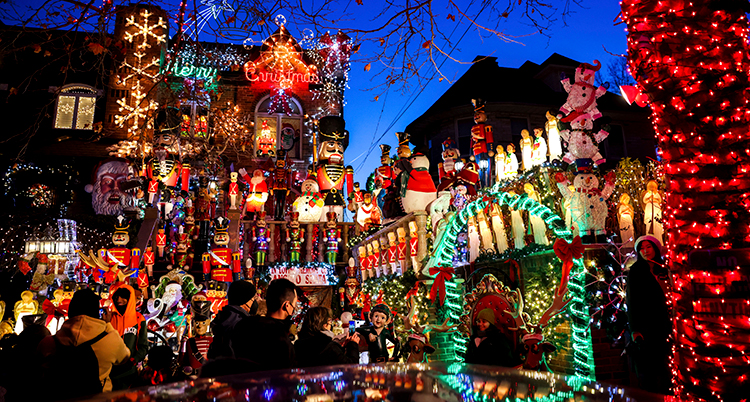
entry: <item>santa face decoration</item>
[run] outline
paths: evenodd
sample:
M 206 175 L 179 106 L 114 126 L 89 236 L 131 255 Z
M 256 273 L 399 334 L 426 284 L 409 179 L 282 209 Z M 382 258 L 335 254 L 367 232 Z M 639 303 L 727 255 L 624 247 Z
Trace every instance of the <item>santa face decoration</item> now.
M 123 186 L 128 179 L 130 168 L 128 163 L 124 161 L 111 161 L 101 165 L 96 172 L 96 178 L 94 184 L 86 186 L 86 191 L 92 193 L 92 206 L 96 214 L 109 215 L 117 215 L 122 213 L 123 206 L 130 205 L 132 200 L 132 196 L 123 190 Z
M 332 164 L 343 164 L 344 147 L 340 142 L 334 141 L 325 141 L 320 144 L 319 159 L 322 161 L 328 160 L 327 161 Z

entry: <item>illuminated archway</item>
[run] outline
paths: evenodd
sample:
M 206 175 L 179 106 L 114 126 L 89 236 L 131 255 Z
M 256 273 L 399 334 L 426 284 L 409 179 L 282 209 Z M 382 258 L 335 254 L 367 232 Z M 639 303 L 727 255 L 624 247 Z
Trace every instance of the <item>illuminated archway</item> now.
M 561 238 L 569 242 L 573 239 L 572 233 L 567 228 L 563 219 L 558 216 L 546 206 L 528 197 L 527 194 L 519 195 L 501 191 L 491 191 L 467 205 L 450 219 L 438 244 L 434 244 L 433 253 L 426 267 L 437 266 L 444 264 L 451 265 L 456 248 L 456 240 L 459 233 L 467 226 L 469 218 L 475 216 L 477 211 L 484 210 L 490 203 L 495 202 L 502 207 L 509 207 L 523 211 L 527 211 L 531 214 L 542 218 L 557 238 Z M 595 379 L 593 354 L 589 324 L 588 308 L 585 303 L 584 277 L 586 273 L 583 260 L 579 258 L 573 260 L 574 266 L 571 271 L 568 286 L 571 295 L 573 299 L 569 306 L 568 310 L 570 317 L 572 344 L 574 355 L 575 375 L 589 379 Z M 447 282 L 446 287 L 447 295 L 446 304 L 452 311 L 449 315 L 456 324 L 462 311 L 461 302 L 456 303 L 456 298 L 460 296 L 455 283 Z M 465 340 L 455 333 L 452 341 L 465 344 Z

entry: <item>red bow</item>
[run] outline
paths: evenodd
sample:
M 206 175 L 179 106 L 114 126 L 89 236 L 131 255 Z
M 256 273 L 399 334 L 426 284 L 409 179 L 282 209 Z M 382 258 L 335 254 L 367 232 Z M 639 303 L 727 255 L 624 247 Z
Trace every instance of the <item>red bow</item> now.
M 453 266 L 443 266 L 441 267 L 429 267 L 429 274 L 435 278 L 430 291 L 430 300 L 435 301 L 436 296 L 439 295 L 441 305 L 443 304 L 446 296 L 445 283 L 446 280 L 451 280 L 455 273 Z
M 563 263 L 563 268 L 561 282 L 558 288 L 558 294 L 562 293 L 567 287 L 570 272 L 572 268 L 574 258 L 581 258 L 585 249 L 579 236 L 576 236 L 570 244 L 565 240 L 561 238 L 556 240 L 553 246 L 556 255 Z

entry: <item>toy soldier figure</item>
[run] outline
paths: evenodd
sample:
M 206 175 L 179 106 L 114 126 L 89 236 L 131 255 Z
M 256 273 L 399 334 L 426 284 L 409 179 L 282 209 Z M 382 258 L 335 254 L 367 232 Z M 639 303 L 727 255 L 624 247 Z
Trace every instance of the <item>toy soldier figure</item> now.
M 361 191 L 359 182 L 355 182 L 353 185 L 354 189 L 349 195 L 349 200 L 348 209 L 352 212 L 356 213 L 360 206 L 364 201 L 363 191 Z
M 273 172 L 273 179 L 272 186 L 269 193 L 274 196 L 274 218 L 276 221 L 280 221 L 284 220 L 286 202 L 286 198 L 289 192 L 290 182 L 290 171 L 287 165 L 286 155 L 284 150 L 279 150 L 276 162 L 276 166 Z
M 226 247 L 229 243 L 230 238 L 228 232 L 229 224 L 229 220 L 223 217 L 218 217 L 214 223 L 214 247 L 202 256 L 202 265 L 204 276 L 204 280 L 207 282 L 212 279 L 217 281 L 228 282 L 239 280 L 241 269 L 240 253 L 234 253 L 230 248 Z
M 471 137 L 472 157 L 469 159 L 473 160 L 483 154 L 489 155 L 490 157 L 494 155 L 493 146 L 493 140 L 492 125 L 486 124 L 487 118 L 485 111 L 485 101 L 481 99 L 472 99 L 472 103 L 474 107 L 474 120 L 476 124 L 471 129 Z
M 299 262 L 301 253 L 302 243 L 304 240 L 305 230 L 301 228 L 298 220 L 299 216 L 299 212 L 291 212 L 290 216 L 291 219 L 286 230 L 286 240 L 289 244 L 289 262 Z
M 189 164 L 182 164 L 179 156 L 176 152 L 179 145 L 180 113 L 178 109 L 170 107 L 159 112 L 156 118 L 153 146 L 154 157 L 145 164 L 143 173 L 149 180 L 148 186 L 149 202 L 152 206 L 157 207 L 157 195 L 160 190 L 175 189 L 179 178 L 181 181 L 181 189 L 186 192 L 189 187 L 190 168 Z M 168 197 L 162 202 L 169 202 Z
M 345 196 L 343 192 L 344 185 L 346 182 L 348 194 L 353 191 L 353 170 L 351 166 L 344 166 L 344 151 L 348 145 L 349 133 L 345 129 L 345 122 L 343 118 L 338 116 L 327 116 L 319 119 L 319 132 L 320 144 L 318 152 L 319 158 L 318 164 L 313 170 L 316 179 L 320 190 L 324 197 L 324 204 L 327 210 L 335 212 L 338 219 L 343 219 L 343 210 L 345 203 Z
M 259 211 L 252 230 L 252 239 L 255 243 L 256 257 L 256 266 L 265 266 L 266 262 L 266 258 L 270 241 L 269 231 L 266 220 L 266 211 Z
M 327 221 L 324 234 L 326 245 L 326 259 L 329 264 L 335 265 L 338 252 L 338 246 L 341 239 L 341 230 L 337 228 L 337 222 L 336 220 L 337 216 L 335 212 L 332 211 L 327 213 Z
M 416 222 L 412 221 L 408 224 L 410 231 L 410 241 L 409 239 L 410 247 L 410 255 L 413 269 L 416 274 L 419 274 L 420 269 L 419 264 L 417 260 L 418 248 L 418 228 Z
M 382 204 L 382 216 L 387 219 L 399 217 L 405 215 L 401 202 L 399 198 L 402 186 L 405 186 L 405 181 L 408 176 L 409 157 L 412 155 L 409 146 L 410 134 L 403 132 L 396 132 L 398 138 L 399 144 L 397 151 L 399 158 L 393 165 L 392 174 L 393 179 L 392 183 L 387 189 Z
M 191 268 L 193 260 L 193 254 L 190 249 L 191 245 L 191 241 L 186 232 L 185 234 L 182 225 L 179 229 L 178 238 L 177 244 L 174 256 L 173 264 L 179 269 L 187 271 Z
M 230 172 L 230 178 L 229 189 L 228 193 L 230 200 L 230 210 L 237 210 L 237 200 L 239 195 L 238 172 Z
M 442 146 L 443 150 L 442 155 L 443 162 L 438 164 L 438 172 L 439 180 L 438 191 L 441 191 L 450 188 L 456 180 L 457 175 L 456 162 L 458 162 L 460 158 L 460 152 L 455 142 L 452 138 L 449 138 L 443 142 Z
M 197 196 L 195 202 L 196 208 L 195 215 L 195 219 L 198 223 L 199 231 L 199 239 L 207 241 L 210 228 L 210 223 L 214 216 L 216 190 L 211 189 L 209 183 L 209 179 L 206 175 L 199 178 L 199 187 Z
M 402 226 L 397 229 L 397 238 L 398 242 L 397 251 L 397 257 L 399 264 L 400 269 L 400 273 L 403 275 L 404 272 L 406 272 L 406 231 Z
M 183 344 L 180 350 L 179 362 L 184 373 L 190 375 L 195 375 L 207 359 L 207 352 L 213 340 L 213 336 L 207 335 L 211 319 L 211 311 L 209 302 L 204 300 L 194 300 L 192 303 L 192 330 L 193 336 L 183 338 Z
M 397 176 L 392 166 L 391 166 L 393 162 L 390 156 L 391 146 L 386 144 L 380 144 L 381 152 L 381 166 L 376 169 L 375 174 L 375 199 L 379 207 L 383 207 L 385 197 L 391 189 L 390 188 Z
M 109 284 L 115 282 L 118 278 L 118 274 L 121 270 L 125 276 L 131 276 L 135 278 L 139 276 L 139 269 L 141 251 L 136 248 L 130 249 L 126 247 L 130 240 L 128 230 L 130 226 L 130 220 L 121 215 L 116 218 L 115 230 L 112 236 L 112 242 L 115 247 L 107 249 L 103 249 L 99 250 L 99 257 L 110 266 L 109 271 L 104 274 L 105 282 Z

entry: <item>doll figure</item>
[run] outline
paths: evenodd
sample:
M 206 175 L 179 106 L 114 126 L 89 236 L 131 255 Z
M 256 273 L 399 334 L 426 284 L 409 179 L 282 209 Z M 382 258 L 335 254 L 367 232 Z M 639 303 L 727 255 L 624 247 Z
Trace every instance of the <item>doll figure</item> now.
M 110 269 L 104 275 L 104 279 L 106 283 L 110 284 L 119 279 L 120 271 L 125 276 L 139 277 L 146 278 L 147 283 L 146 273 L 139 271 L 140 261 L 140 250 L 136 248 L 131 249 L 126 247 L 130 241 L 128 230 L 130 226 L 130 220 L 121 215 L 117 217 L 114 231 L 111 239 L 114 247 L 107 249 L 103 249 L 99 250 L 99 257 L 109 265 Z
M 517 249 L 521 249 L 525 247 L 525 241 L 524 239 L 526 230 L 522 216 L 520 211 L 509 207 L 511 214 L 511 228 L 513 236 L 514 242 L 514 247 Z M 515 195 L 514 191 L 508 193 Z
M 657 240 L 663 244 L 663 240 L 662 211 L 661 207 L 662 201 L 662 197 L 659 191 L 657 182 L 653 180 L 649 180 L 646 187 L 647 189 L 644 193 L 642 198 L 644 206 L 644 213 L 645 235 L 653 235 Z
M 402 226 L 397 229 L 397 239 L 398 243 L 397 250 L 397 258 L 399 266 L 399 274 L 402 275 L 406 270 L 406 231 Z
M 534 142 L 532 152 L 532 166 L 539 166 L 546 162 L 547 158 L 547 143 L 543 136 L 543 130 L 540 128 L 534 128 Z
M 345 122 L 343 118 L 338 116 L 325 116 L 318 121 L 319 135 L 318 164 L 312 168 L 324 200 L 324 205 L 327 212 L 335 212 L 338 220 L 343 220 L 343 212 L 345 201 L 344 186 L 346 185 L 348 194 L 353 191 L 353 167 L 344 165 L 344 150 L 348 147 L 349 134 L 345 127 Z M 325 218 L 321 215 L 321 220 Z
M 428 363 L 427 354 L 434 353 L 435 349 L 429 342 L 425 335 L 418 333 L 410 333 L 407 339 L 406 347 L 408 354 L 406 362 L 409 363 Z
M 549 241 L 546 235 L 547 228 L 545 223 L 543 219 L 539 216 L 529 213 L 529 219 L 532 230 L 534 235 L 534 239 L 535 243 L 542 245 L 549 245 Z M 528 195 L 529 198 L 537 202 L 541 202 L 539 196 L 535 189 L 531 183 L 524 183 L 524 190 Z
M 22 319 L 24 316 L 36 314 L 38 307 L 38 302 L 34 300 L 34 296 L 32 292 L 27 290 L 21 293 L 21 300 L 17 301 L 14 306 L 15 332 L 16 334 L 20 334 L 23 330 L 23 324 Z
M 300 228 L 299 217 L 299 212 L 292 212 L 290 215 L 290 221 L 286 230 L 286 240 L 289 244 L 289 262 L 299 263 L 302 249 L 302 243 L 304 242 L 305 230 Z
M 229 225 L 229 220 L 223 217 L 218 217 L 214 222 L 214 235 L 213 240 L 214 246 L 206 253 L 202 254 L 202 265 L 204 277 L 204 281 L 214 280 L 224 282 L 232 282 L 238 280 L 241 270 L 241 258 L 240 254 L 232 251 L 228 246 L 230 239 L 228 231 Z
M 632 248 L 634 244 L 634 230 L 633 221 L 634 209 L 631 203 L 631 197 L 626 193 L 622 193 L 619 199 L 618 208 L 618 220 L 622 246 L 628 248 Z
M 474 262 L 479 255 L 480 245 L 480 241 L 478 228 L 474 217 L 469 217 L 467 223 L 468 227 L 467 236 L 468 242 L 469 258 L 468 262 Z
M 388 258 L 388 263 L 390 266 L 390 273 L 396 273 L 401 275 L 402 273 L 398 264 L 398 244 L 396 234 L 393 232 L 389 232 L 387 236 L 388 236 L 388 245 L 389 245 L 387 254 Z
M 228 195 L 230 199 L 230 210 L 237 210 L 237 199 L 239 195 L 238 172 L 230 172 L 230 179 Z
M 545 128 L 547 132 L 547 139 L 549 151 L 549 161 L 551 162 L 556 159 L 560 160 L 563 153 L 562 150 L 560 135 L 558 127 L 558 122 L 555 116 L 548 111 L 546 112 L 547 121 L 545 124 Z
M 301 195 L 294 201 L 293 206 L 294 210 L 299 213 L 299 220 L 302 222 L 319 222 L 323 213 L 324 205 L 324 196 L 320 193 L 318 183 L 312 178 L 308 177 L 301 185 Z
M 381 266 L 381 255 L 380 244 L 378 240 L 375 240 L 370 243 L 372 247 L 372 258 L 371 260 L 373 263 L 376 277 L 380 277 L 382 273 Z
M 247 174 L 246 169 L 242 168 L 238 171 L 243 178 L 247 182 L 248 188 L 248 194 L 241 215 L 246 216 L 251 213 L 254 214 L 264 210 L 265 204 L 269 195 L 268 188 L 263 171 L 259 169 L 254 170 L 252 178 Z
M 504 180 L 506 175 L 505 168 L 506 170 L 506 163 L 507 155 L 503 146 L 501 145 L 497 145 L 496 150 L 497 151 L 494 158 L 495 160 L 495 182 L 498 183 Z
M 505 179 L 511 179 L 515 178 L 518 174 L 519 167 L 518 165 L 518 161 L 517 157 L 515 153 L 515 149 L 513 144 L 508 144 L 507 149 L 505 171 Z
M 328 219 L 325 226 L 324 235 L 324 240 L 326 244 L 326 262 L 332 265 L 335 265 L 338 253 L 339 242 L 341 242 L 341 230 L 337 226 L 337 215 L 335 211 L 331 211 L 326 214 Z
M 284 150 L 279 150 L 277 155 L 275 167 L 273 171 L 273 179 L 271 188 L 269 194 L 274 197 L 274 218 L 276 221 L 280 221 L 284 220 L 286 205 L 286 198 L 288 194 L 291 181 L 290 174 L 290 170 L 287 165 L 286 154 Z
M 483 210 L 478 210 L 477 213 L 476 218 L 478 230 L 481 237 L 481 248 L 486 251 L 496 251 L 491 230 L 490 231 L 489 223 L 485 214 Z
M 520 147 L 522 155 L 522 167 L 523 171 L 529 170 L 533 167 L 532 158 L 532 154 L 533 140 L 531 139 L 529 131 L 524 128 L 521 132 L 522 138 L 520 142 Z
M 421 268 L 419 262 L 417 261 L 418 249 L 418 229 L 417 225 L 415 221 L 410 221 L 408 225 L 410 232 L 410 237 L 409 241 L 410 245 L 410 254 L 413 271 L 418 274 Z
M 492 146 L 494 141 L 493 139 L 492 126 L 486 123 L 487 117 L 484 110 L 486 105 L 485 101 L 481 99 L 472 99 L 472 103 L 474 107 L 474 122 L 476 123 L 471 129 L 471 140 L 472 155 L 471 160 L 475 160 L 476 157 L 486 154 L 491 158 L 494 154 Z
M 400 344 L 397 338 L 387 327 L 393 320 L 390 308 L 384 304 L 376 304 L 371 310 L 369 315 L 371 326 L 361 327 L 357 328 L 357 333 L 366 341 L 368 345 L 369 363 L 383 363 L 391 361 L 397 361 L 400 349 Z M 393 354 L 389 353 L 388 346 L 389 341 L 394 347 Z
M 508 243 L 505 225 L 504 222 L 502 212 L 499 205 L 493 203 L 490 209 L 490 217 L 492 224 L 492 228 L 495 238 L 496 245 L 498 253 L 501 254 L 505 252 L 508 248 Z
M 266 258 L 270 242 L 269 229 L 267 226 L 265 211 L 259 211 L 256 216 L 255 224 L 252 229 L 252 241 L 255 242 L 256 262 L 256 266 L 266 266 Z
M 442 147 L 443 150 L 442 155 L 443 162 L 438 164 L 439 183 L 438 187 L 438 191 L 446 190 L 450 188 L 456 179 L 458 169 L 457 169 L 456 164 L 460 159 L 460 152 L 455 142 L 452 138 L 448 138 L 443 142 Z
M 180 350 L 179 361 L 184 373 L 190 375 L 196 375 L 201 367 L 207 360 L 207 356 L 208 350 L 213 340 L 213 336 L 207 334 L 208 332 L 211 320 L 211 312 L 209 302 L 195 299 L 192 303 L 192 336 L 184 337 Z

